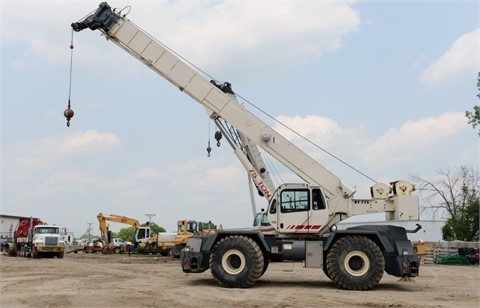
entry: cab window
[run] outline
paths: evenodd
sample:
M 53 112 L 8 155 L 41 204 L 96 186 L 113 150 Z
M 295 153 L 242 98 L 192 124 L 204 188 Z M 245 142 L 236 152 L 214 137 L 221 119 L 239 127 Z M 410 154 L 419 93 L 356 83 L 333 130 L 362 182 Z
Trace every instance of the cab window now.
M 270 204 L 269 213 L 271 214 L 275 214 L 276 212 L 276 199 L 273 199 Z
M 313 189 L 312 192 L 312 206 L 313 210 L 322 210 L 326 209 L 325 201 L 324 200 L 323 195 L 320 189 Z
M 138 235 L 137 235 L 139 239 L 142 239 L 147 237 L 146 234 L 146 229 L 139 229 L 138 231 Z
M 281 193 L 281 203 L 280 207 L 282 213 L 296 212 L 303 211 L 307 211 L 310 209 L 309 204 L 309 192 L 308 188 L 303 190 L 283 190 Z

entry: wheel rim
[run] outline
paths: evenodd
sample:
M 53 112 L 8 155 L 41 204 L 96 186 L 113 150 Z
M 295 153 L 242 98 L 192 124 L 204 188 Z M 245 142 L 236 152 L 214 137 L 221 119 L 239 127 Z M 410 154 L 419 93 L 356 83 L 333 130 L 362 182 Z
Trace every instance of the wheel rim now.
M 370 265 L 370 261 L 368 257 L 364 252 L 360 251 L 350 251 L 346 256 L 344 260 L 344 267 L 348 274 L 352 275 L 357 277 L 365 275 L 369 271 Z
M 246 264 L 246 260 L 244 254 L 238 250 L 234 249 L 232 249 L 228 251 L 222 256 L 222 265 L 223 269 L 229 274 L 234 275 L 238 274 L 244 270 Z

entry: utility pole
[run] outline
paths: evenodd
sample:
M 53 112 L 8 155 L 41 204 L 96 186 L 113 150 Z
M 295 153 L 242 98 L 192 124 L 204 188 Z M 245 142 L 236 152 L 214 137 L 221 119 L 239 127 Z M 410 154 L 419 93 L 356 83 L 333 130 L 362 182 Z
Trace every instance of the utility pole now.
M 88 224 L 87 235 L 88 233 L 88 241 L 92 240 L 91 239 L 91 225 L 94 224 L 90 222 L 86 224 Z
M 145 214 L 149 219 L 149 226 L 151 226 L 151 218 L 157 215 L 155 214 Z

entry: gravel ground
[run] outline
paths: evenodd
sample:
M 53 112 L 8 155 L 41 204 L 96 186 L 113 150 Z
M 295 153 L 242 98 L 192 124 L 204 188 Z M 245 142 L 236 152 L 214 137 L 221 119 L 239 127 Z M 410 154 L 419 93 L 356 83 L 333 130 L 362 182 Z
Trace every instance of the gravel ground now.
M 420 276 L 409 282 L 400 282 L 398 278 L 385 274 L 377 287 L 369 291 L 347 291 L 336 288 L 320 269 L 306 269 L 299 263 L 271 263 L 267 271 L 252 289 L 229 289 L 218 286 L 208 271 L 201 274 L 192 274 L 187 276 L 181 271 L 179 260 L 168 257 L 89 254 L 66 254 L 63 259 L 32 259 L 0 255 L 0 267 L 1 307 L 203 307 L 395 307 L 480 307 L 480 271 L 478 266 L 432 265 L 421 265 Z

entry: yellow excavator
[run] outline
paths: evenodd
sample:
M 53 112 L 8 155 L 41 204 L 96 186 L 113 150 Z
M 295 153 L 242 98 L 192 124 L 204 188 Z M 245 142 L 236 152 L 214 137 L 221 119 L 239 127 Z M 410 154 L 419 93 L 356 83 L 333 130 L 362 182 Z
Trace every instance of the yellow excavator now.
M 104 245 L 103 248 L 104 253 L 110 253 L 114 251 L 118 253 L 121 249 L 117 247 L 110 247 L 110 239 L 107 221 L 110 221 L 125 224 L 131 225 L 135 228 L 135 232 L 134 243 L 143 242 L 141 241 L 147 239 L 151 236 L 151 231 L 150 227 L 142 227 L 139 221 L 135 219 L 124 216 L 114 214 L 110 214 L 110 216 L 106 216 L 100 213 L 96 216 L 99 222 L 99 227 L 101 235 L 102 240 Z
M 159 253 L 164 256 L 169 255 L 179 258 L 181 249 L 185 247 L 188 238 L 194 235 L 212 235 L 215 231 L 214 225 L 209 226 L 208 229 L 203 229 L 203 223 L 199 221 L 189 220 L 186 219 L 177 221 L 177 232 L 163 232 L 158 234 L 154 234 L 149 226 L 142 226 L 138 220 L 124 216 L 113 214 L 106 216 L 100 213 L 97 216 L 102 240 L 104 245 L 103 248 L 104 253 L 110 253 L 114 252 L 119 253 L 121 249 L 110 244 L 110 239 L 107 221 L 109 221 L 131 225 L 135 228 L 134 242 L 134 246 L 137 252 L 142 253 Z

